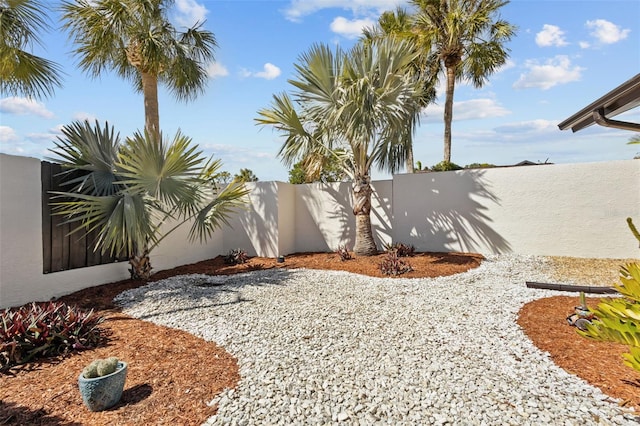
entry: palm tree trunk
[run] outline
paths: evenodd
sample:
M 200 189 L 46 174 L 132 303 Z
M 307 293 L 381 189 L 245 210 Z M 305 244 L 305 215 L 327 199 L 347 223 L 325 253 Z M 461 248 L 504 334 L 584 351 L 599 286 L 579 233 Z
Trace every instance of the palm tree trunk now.
M 145 114 L 145 129 L 149 134 L 153 136 L 155 140 L 159 140 L 160 133 L 159 118 L 158 93 L 158 85 L 157 76 L 141 71 L 142 84 L 144 100 Z
M 129 270 L 132 280 L 147 280 L 150 278 L 151 272 L 152 267 L 150 262 L 149 251 L 145 248 L 142 254 L 136 254 L 131 256 L 129 260 L 130 268 Z
M 410 145 L 407 149 L 406 156 L 406 172 L 409 173 L 414 173 L 414 163 L 413 150 L 411 146 Z
M 356 236 L 354 248 L 355 255 L 370 256 L 378 253 L 373 236 L 370 218 L 372 189 L 370 185 L 370 177 L 367 175 L 363 176 L 357 176 L 353 184 L 354 203 L 353 212 L 356 217 Z
M 446 68 L 447 81 L 445 106 L 444 111 L 444 123 L 445 127 L 444 132 L 444 162 L 451 162 L 451 136 L 452 114 L 455 79 L 455 66 L 451 66 Z

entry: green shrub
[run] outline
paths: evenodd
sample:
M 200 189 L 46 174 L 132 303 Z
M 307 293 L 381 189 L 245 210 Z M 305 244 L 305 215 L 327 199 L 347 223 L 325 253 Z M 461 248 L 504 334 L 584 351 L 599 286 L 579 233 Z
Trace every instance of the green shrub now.
M 247 253 L 243 249 L 237 248 L 239 249 L 234 249 L 230 250 L 228 254 L 225 256 L 224 261 L 227 264 L 233 265 L 246 263 L 248 259 Z
M 387 275 L 391 275 L 396 276 L 413 270 L 410 264 L 409 264 L 399 257 L 397 251 L 388 251 L 379 266 L 382 274 Z
M 452 162 L 442 161 L 431 168 L 432 171 L 446 171 L 461 170 L 464 169 L 460 166 Z
M 473 163 L 468 165 L 467 165 L 463 168 L 468 169 L 487 168 L 493 168 L 497 167 L 496 165 L 488 163 Z
M 87 311 L 59 302 L 48 302 L 46 303 L 34 303 L 20 307 L 0 311 L 0 371 L 4 371 L 16 365 L 26 363 L 34 359 L 62 355 L 75 351 L 96 347 L 105 337 L 99 326 L 105 318 L 97 314 L 93 310 Z

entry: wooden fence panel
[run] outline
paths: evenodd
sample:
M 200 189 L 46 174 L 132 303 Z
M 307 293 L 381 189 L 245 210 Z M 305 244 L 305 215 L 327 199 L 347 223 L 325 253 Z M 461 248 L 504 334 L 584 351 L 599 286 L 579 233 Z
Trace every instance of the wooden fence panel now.
M 60 191 L 65 189 L 60 186 L 60 174 L 62 170 L 59 164 L 42 161 L 41 166 L 42 196 L 42 228 L 43 262 L 43 273 L 49 273 L 128 260 L 127 256 L 116 256 L 102 255 L 99 250 L 93 252 L 97 235 L 95 231 L 88 234 L 80 231 L 70 234 L 73 228 L 68 224 L 64 224 L 64 219 L 60 216 L 52 215 L 50 191 Z

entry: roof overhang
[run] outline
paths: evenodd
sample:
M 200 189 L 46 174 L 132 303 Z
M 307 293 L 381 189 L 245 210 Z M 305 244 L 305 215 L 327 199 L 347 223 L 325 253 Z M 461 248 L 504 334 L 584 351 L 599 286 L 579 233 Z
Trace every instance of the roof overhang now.
M 603 126 L 635 131 L 640 131 L 640 124 L 622 121 L 613 120 L 610 118 L 636 107 L 640 105 L 640 73 L 619 86 L 559 124 L 560 130 L 565 130 L 570 128 L 574 132 L 581 130 L 595 123 Z

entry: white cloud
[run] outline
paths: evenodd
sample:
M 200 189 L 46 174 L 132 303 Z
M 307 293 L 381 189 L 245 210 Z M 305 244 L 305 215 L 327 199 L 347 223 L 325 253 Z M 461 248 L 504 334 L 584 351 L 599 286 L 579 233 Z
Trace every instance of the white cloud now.
M 501 106 L 494 99 L 483 98 L 464 101 L 454 102 L 453 121 L 460 121 L 491 118 L 494 117 L 501 117 L 510 114 L 510 111 Z M 423 121 L 430 122 L 442 122 L 444 113 L 444 105 L 431 104 L 426 108 L 422 114 L 424 119 Z
M 257 72 L 252 72 L 245 69 L 241 70 L 241 77 L 250 77 L 261 78 L 265 79 L 270 80 L 277 78 L 281 73 L 280 68 L 270 63 L 266 63 L 263 68 L 263 71 Z
M 343 0 L 291 0 L 290 6 L 285 11 L 286 18 L 292 21 L 299 21 L 305 16 L 310 15 L 320 10 L 331 8 L 336 8 L 346 10 L 350 10 L 354 13 L 365 13 L 373 11 L 378 15 L 383 11 L 395 9 L 399 5 L 407 4 L 407 0 L 350 0 L 348 3 Z
M 543 64 L 535 60 L 529 60 L 525 62 L 525 67 L 528 68 L 528 72 L 521 74 L 519 80 L 512 86 L 517 89 L 536 88 L 546 90 L 557 85 L 580 80 L 582 72 L 584 68 L 572 65 L 570 59 L 564 55 L 558 55 L 553 58 L 549 59 Z
M 5 143 L 14 142 L 18 140 L 18 137 L 15 131 L 15 130 L 10 127 L 6 126 L 0 126 L 0 143 Z
M 552 46 L 559 47 L 564 46 L 568 44 L 564 37 L 564 32 L 557 26 L 548 24 L 544 24 L 542 31 L 538 32 L 535 39 L 537 45 L 541 47 L 545 47 Z
M 505 134 L 529 134 L 533 133 L 538 134 L 558 131 L 557 123 L 549 120 L 539 119 L 534 120 L 524 121 L 511 123 L 496 127 L 494 130 L 498 133 Z
M 85 112 L 76 112 L 73 116 L 74 121 L 75 120 L 82 121 L 90 121 L 88 122 L 93 123 L 96 121 L 97 117 L 92 114 Z
M 187 27 L 191 27 L 197 23 L 201 23 L 205 21 L 208 11 L 204 5 L 199 4 L 194 0 L 176 0 L 175 3 L 178 12 L 175 18 L 178 24 Z
M 591 46 L 589 42 L 585 41 L 580 41 L 579 44 L 580 48 L 585 49 L 589 48 Z
M 359 19 L 349 20 L 341 16 L 334 19 L 330 25 L 330 28 L 333 32 L 350 39 L 358 38 L 362 33 L 363 28 L 368 27 L 373 27 L 376 23 L 371 19 Z
M 24 115 L 33 114 L 48 119 L 53 118 L 54 114 L 46 108 L 42 102 L 38 102 L 31 99 L 16 97 L 7 97 L 9 98 L 0 99 L 0 112 L 19 115 Z
M 217 62 L 212 62 L 214 63 L 209 64 L 207 68 L 207 73 L 210 78 L 214 78 L 223 77 L 227 76 L 229 73 L 227 69 L 221 64 Z
M 631 31 L 628 29 L 622 29 L 618 26 L 604 19 L 599 19 L 591 21 L 587 21 L 585 25 L 587 28 L 592 30 L 590 34 L 602 44 L 613 44 L 626 38 Z

